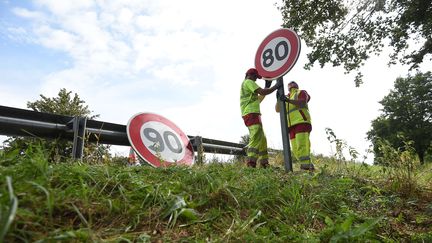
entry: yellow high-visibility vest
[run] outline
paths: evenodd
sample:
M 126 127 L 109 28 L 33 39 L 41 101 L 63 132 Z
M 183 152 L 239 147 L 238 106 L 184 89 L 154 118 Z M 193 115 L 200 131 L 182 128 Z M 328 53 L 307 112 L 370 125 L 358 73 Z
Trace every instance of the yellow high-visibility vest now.
M 311 118 L 308 107 L 307 103 L 306 102 L 305 106 L 300 108 L 299 106 L 286 102 L 287 111 L 288 115 L 287 114 L 288 120 L 288 125 L 289 127 L 302 123 L 306 123 L 311 124 Z M 291 89 L 289 99 L 292 100 L 297 100 L 301 90 L 295 89 Z
M 240 101 L 241 115 L 244 116 L 251 113 L 260 113 L 260 100 L 258 94 L 254 92 L 259 88 L 255 81 L 249 79 L 245 79 L 242 84 L 241 86 L 240 95 Z

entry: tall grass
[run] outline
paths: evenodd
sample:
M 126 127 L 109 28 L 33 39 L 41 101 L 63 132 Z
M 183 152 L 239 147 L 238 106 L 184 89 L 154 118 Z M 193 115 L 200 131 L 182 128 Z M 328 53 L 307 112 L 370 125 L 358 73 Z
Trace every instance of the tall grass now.
M 210 163 L 188 167 L 151 168 L 146 166 L 138 167 L 127 167 L 116 164 L 90 164 L 71 161 L 49 165 L 44 149 L 35 147 L 23 153 L 0 153 L 0 242 L 55 242 L 59 241 L 74 242 L 152 242 L 156 241 L 213 242 L 351 242 L 378 241 L 432 241 L 432 206 L 431 202 L 432 192 L 427 190 L 425 174 L 412 177 L 418 187 L 424 187 L 422 193 L 405 194 L 390 186 L 387 174 L 379 167 L 345 162 L 323 157 L 315 157 L 316 173 L 299 172 L 297 163 L 295 173 L 288 173 L 273 160 L 273 166 L 268 169 L 252 169 L 237 163 Z M 421 167 L 413 171 L 423 171 Z

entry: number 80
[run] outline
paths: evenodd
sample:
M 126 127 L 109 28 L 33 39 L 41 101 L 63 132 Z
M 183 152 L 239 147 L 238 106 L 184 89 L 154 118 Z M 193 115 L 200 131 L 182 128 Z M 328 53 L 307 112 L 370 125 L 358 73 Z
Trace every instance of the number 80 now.
M 287 42 L 285 41 L 281 41 L 275 46 L 274 57 L 273 54 L 273 50 L 270 48 L 266 49 L 263 53 L 262 55 L 263 61 L 263 66 L 266 68 L 270 67 L 274 62 L 275 57 L 277 59 L 275 60 L 281 61 L 287 57 L 289 53 L 289 47 Z M 281 55 L 280 51 L 280 47 L 283 47 L 283 51 Z

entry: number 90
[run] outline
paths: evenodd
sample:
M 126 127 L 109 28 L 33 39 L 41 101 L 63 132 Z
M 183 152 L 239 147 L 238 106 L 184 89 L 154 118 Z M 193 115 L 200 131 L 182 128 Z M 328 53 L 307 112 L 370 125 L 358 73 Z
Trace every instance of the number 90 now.
M 178 138 L 173 132 L 169 131 L 164 131 L 162 136 L 156 129 L 150 128 L 145 128 L 143 131 L 144 136 L 150 141 L 154 143 L 153 145 L 149 146 L 149 148 L 156 152 L 162 152 L 165 150 L 165 146 L 172 152 L 178 154 L 182 152 L 183 150 L 180 140 Z M 171 143 L 172 139 L 175 143 L 175 147 Z M 172 138 L 171 140 L 168 138 Z

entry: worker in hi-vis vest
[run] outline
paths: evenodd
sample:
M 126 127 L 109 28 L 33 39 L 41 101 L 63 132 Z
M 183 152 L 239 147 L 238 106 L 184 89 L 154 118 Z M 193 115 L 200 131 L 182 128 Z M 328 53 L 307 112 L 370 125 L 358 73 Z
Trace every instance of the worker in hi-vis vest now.
M 260 104 L 265 96 L 275 91 L 280 85 L 277 83 L 272 87 L 270 89 L 271 81 L 267 81 L 264 89 L 259 87 L 256 83 L 256 78 L 261 79 L 262 77 L 255 68 L 251 68 L 246 73 L 245 78 L 241 86 L 240 95 L 240 105 L 242 118 L 249 131 L 249 142 L 247 146 L 247 159 L 246 163 L 248 167 L 256 168 L 257 161 L 265 168 L 269 166 L 268 158 L 267 143 L 261 120 Z
M 312 165 L 309 169 L 313 170 L 313 164 L 311 164 L 310 149 L 310 133 L 312 129 L 311 117 L 309 112 L 308 105 L 310 98 L 309 94 L 304 90 L 300 90 L 298 84 L 293 81 L 288 84 L 288 88 L 289 92 L 287 96 L 279 97 L 278 101 L 275 107 L 276 112 L 280 112 L 280 105 L 279 103 L 281 99 L 286 101 L 287 116 L 288 120 L 289 134 L 291 145 L 293 153 L 297 160 L 304 164 L 308 163 Z

